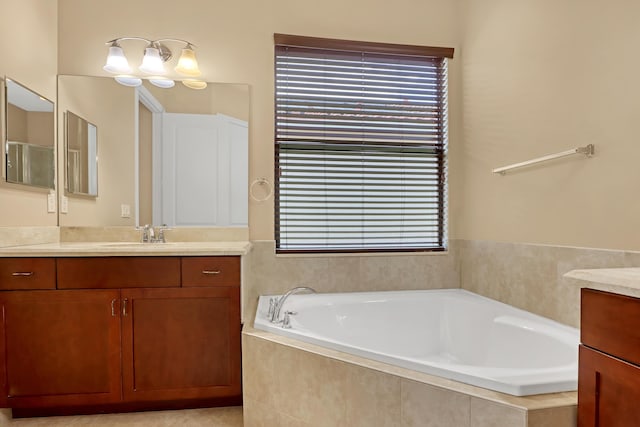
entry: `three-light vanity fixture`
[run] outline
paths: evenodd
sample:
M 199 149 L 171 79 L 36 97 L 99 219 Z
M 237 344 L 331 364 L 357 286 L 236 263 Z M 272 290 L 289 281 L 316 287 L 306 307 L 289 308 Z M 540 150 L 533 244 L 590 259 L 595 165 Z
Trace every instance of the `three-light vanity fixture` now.
M 199 69 L 194 50 L 194 45 L 184 40 L 169 38 L 154 40 L 138 37 L 120 37 L 107 42 L 109 49 L 106 63 L 103 69 L 108 72 L 116 74 L 115 80 L 122 85 L 134 87 L 141 85 L 143 78 L 148 79 L 151 84 L 161 88 L 172 88 L 175 84 L 174 80 L 166 77 L 165 63 L 171 59 L 173 55 L 171 51 L 163 42 L 173 42 L 184 44 L 179 60 L 174 70 L 187 78 L 181 81 L 184 85 L 192 89 L 203 89 L 207 86 L 206 82 L 196 79 L 201 73 Z M 142 77 L 133 72 L 121 46 L 120 41 L 133 40 L 143 41 L 147 43 L 141 65 L 137 68 L 146 76 Z

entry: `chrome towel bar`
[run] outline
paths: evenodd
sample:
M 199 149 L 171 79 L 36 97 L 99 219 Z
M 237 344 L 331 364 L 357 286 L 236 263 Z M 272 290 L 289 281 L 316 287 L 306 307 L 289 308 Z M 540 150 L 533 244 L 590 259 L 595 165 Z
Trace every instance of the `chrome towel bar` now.
M 494 169 L 493 169 L 492 173 L 498 173 L 504 175 L 507 171 L 518 168 L 563 157 L 575 154 L 583 154 L 590 158 L 594 153 L 594 144 L 590 144 L 583 147 L 577 147 L 572 149 L 557 153 L 544 156 L 526 161 Z

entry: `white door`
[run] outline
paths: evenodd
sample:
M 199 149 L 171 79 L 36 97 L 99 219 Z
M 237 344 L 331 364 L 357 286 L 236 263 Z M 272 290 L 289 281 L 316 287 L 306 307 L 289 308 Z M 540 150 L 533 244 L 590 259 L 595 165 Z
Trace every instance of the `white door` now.
M 162 189 L 161 193 L 162 217 L 161 222 L 171 226 L 223 226 L 246 225 L 247 191 L 247 166 L 238 168 L 234 158 L 242 156 L 243 164 L 247 164 L 248 143 L 246 122 L 221 115 L 211 115 L 163 113 L 162 160 Z M 244 122 L 244 134 L 239 129 Z M 238 213 L 241 209 L 243 214 Z
M 248 226 L 248 122 L 219 114 L 217 114 L 222 147 L 226 150 L 226 155 L 221 155 L 219 159 L 220 205 L 220 220 L 227 226 Z

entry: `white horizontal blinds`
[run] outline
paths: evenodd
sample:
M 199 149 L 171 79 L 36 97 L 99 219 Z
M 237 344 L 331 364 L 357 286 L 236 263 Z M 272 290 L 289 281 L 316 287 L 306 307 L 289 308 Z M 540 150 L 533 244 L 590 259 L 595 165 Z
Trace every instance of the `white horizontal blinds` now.
M 359 251 L 444 250 L 444 168 L 446 143 L 446 60 L 439 58 L 276 46 L 276 162 L 277 172 L 276 213 L 276 238 L 278 251 Z

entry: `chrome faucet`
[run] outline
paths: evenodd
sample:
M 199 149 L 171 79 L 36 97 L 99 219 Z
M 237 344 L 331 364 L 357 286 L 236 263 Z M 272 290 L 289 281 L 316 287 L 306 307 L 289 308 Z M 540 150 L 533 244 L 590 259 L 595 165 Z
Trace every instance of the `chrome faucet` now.
M 303 292 L 317 293 L 313 288 L 309 287 L 294 287 L 287 292 L 279 298 L 275 297 L 270 298 L 270 303 L 268 316 L 271 323 L 280 323 L 280 313 L 285 301 L 291 295 Z M 291 312 L 288 314 L 296 314 Z
M 138 227 L 137 229 L 142 230 L 142 234 L 141 239 L 142 243 L 166 243 L 164 231 L 170 229 L 166 227 L 166 223 L 158 227 L 158 234 L 156 238 L 156 229 L 151 224 L 147 224 L 142 227 Z

